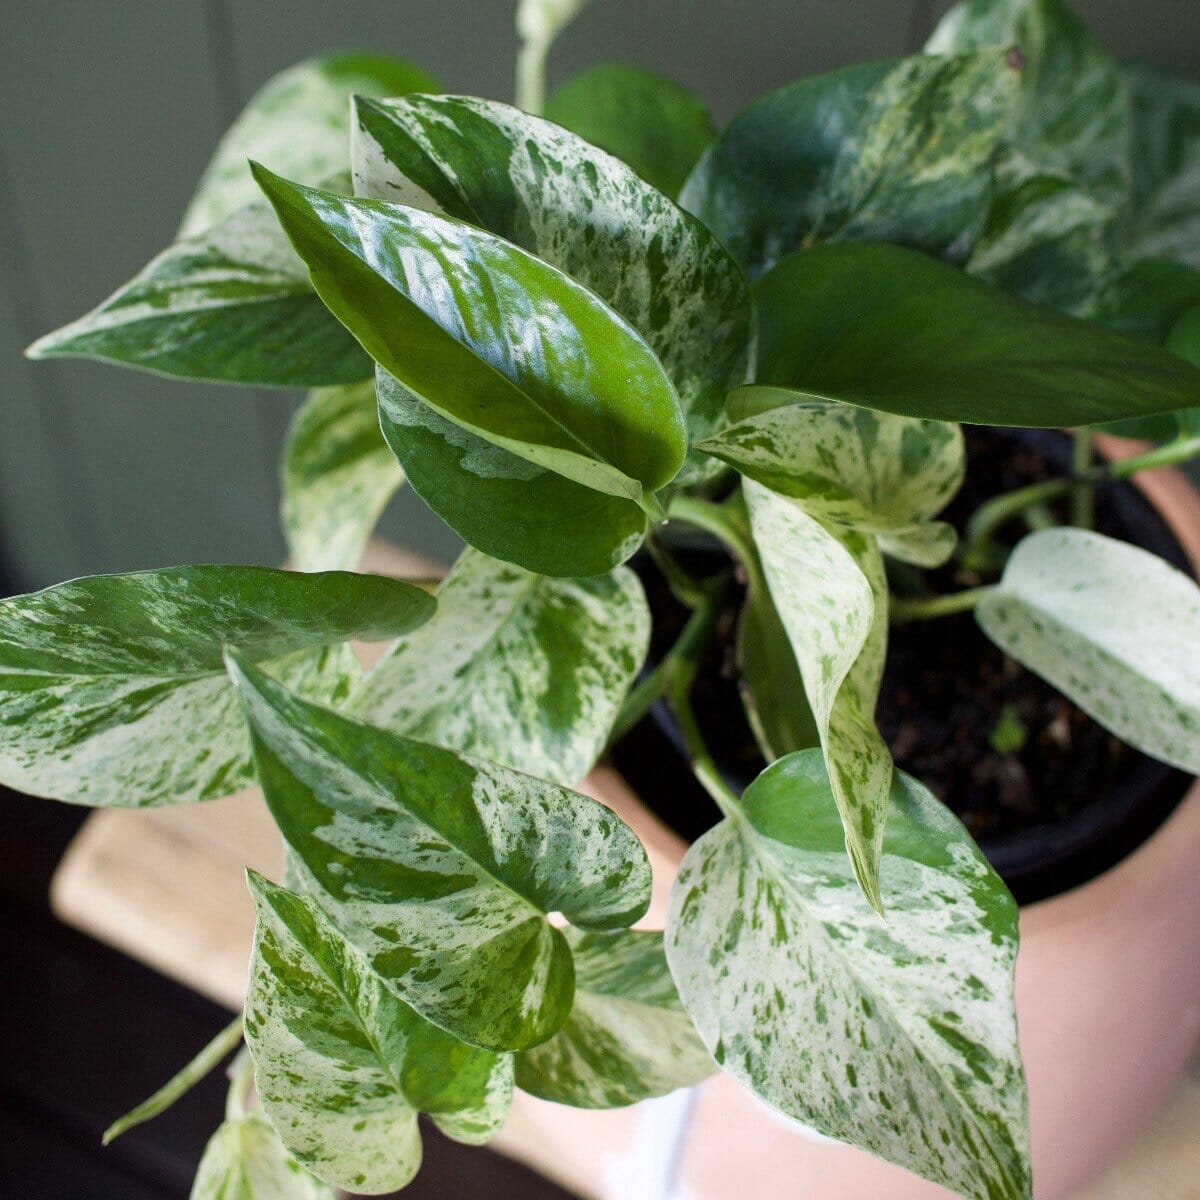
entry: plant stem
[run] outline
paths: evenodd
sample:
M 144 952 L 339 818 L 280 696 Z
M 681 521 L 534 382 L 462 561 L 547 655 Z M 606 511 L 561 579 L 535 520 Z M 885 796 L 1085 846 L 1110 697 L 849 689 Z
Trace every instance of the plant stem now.
M 983 586 L 945 595 L 922 597 L 893 597 L 890 602 L 889 613 L 894 624 L 935 618 L 972 610 L 985 595 L 995 590 L 994 586 Z
M 707 595 L 705 587 L 701 582 L 695 579 L 655 537 L 651 536 L 646 539 L 644 546 L 675 598 L 687 608 L 694 610 L 702 605 Z
M 676 519 L 711 533 L 736 555 L 749 574 L 757 571 L 757 559 L 751 541 L 751 535 L 742 511 L 730 501 L 719 504 L 679 494 L 671 501 L 668 512 L 671 519 Z
M 1075 482 L 1070 493 L 1070 523 L 1078 528 L 1093 529 L 1095 518 L 1095 499 L 1094 482 Z M 1075 429 L 1072 435 L 1072 452 L 1071 465 L 1072 475 L 1078 479 L 1086 474 L 1094 464 L 1092 433 L 1086 428 Z
M 229 1071 L 231 1083 L 227 1096 L 225 1111 L 226 1120 L 239 1120 L 247 1115 L 247 1099 L 254 1082 L 254 1063 L 247 1048 L 243 1047 L 231 1065 Z

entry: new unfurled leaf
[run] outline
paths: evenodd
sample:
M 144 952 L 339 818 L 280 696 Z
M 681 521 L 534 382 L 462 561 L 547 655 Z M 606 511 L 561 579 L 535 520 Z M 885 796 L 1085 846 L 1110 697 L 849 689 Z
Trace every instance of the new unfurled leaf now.
M 592 579 L 562 580 L 543 577 L 467 549 L 438 591 L 438 613 L 422 630 L 401 639 L 361 683 L 345 711 L 378 726 L 499 763 L 554 782 L 573 785 L 585 776 L 601 753 L 618 710 L 647 652 L 651 619 L 640 581 L 627 567 Z
M 524 1049 L 547 1039 L 563 1025 L 571 1010 L 574 982 L 569 946 L 546 915 L 558 911 L 579 927 L 601 930 L 625 927 L 640 917 L 648 906 L 650 877 L 647 855 L 633 832 L 603 805 L 561 786 L 357 722 L 294 696 L 241 658 L 230 657 L 253 739 L 258 777 L 275 821 L 312 881 L 310 892 L 343 935 L 365 954 L 372 968 L 424 1017 L 466 1042 L 494 1050 Z
M 572 929 L 565 933 L 574 957 L 576 984 L 574 1006 L 566 1024 L 552 1039 L 515 1057 L 516 1083 L 523 1090 L 547 1100 L 582 1108 L 620 1107 L 701 1082 L 717 1069 L 697 1036 L 691 1020 L 681 1005 L 663 953 L 663 934 L 655 932 L 584 933 Z
M 847 68 L 789 85 L 752 104 L 723 130 L 699 163 L 682 191 L 681 202 L 723 240 L 741 263 L 757 275 L 797 248 L 832 241 L 891 241 L 960 259 L 982 226 L 992 188 L 992 165 L 1007 122 L 1019 75 L 1001 49 L 953 57 L 916 57 Z
M 320 389 L 312 392 L 291 421 L 281 463 L 282 521 L 293 563 L 303 571 L 354 569 L 387 502 L 404 481 L 404 475 L 380 432 L 373 379 L 351 387 Z
M 259 1112 L 226 1120 L 207 1143 L 190 1194 L 190 1200 L 336 1200 L 333 1189 L 304 1170 L 288 1152 L 267 1120 Z
M 419 589 L 391 579 L 339 573 L 307 575 L 256 567 L 194 566 L 81 579 L 0 602 L 0 780 L 21 791 L 83 804 L 134 807 L 208 799 L 234 792 L 251 780 L 248 742 L 222 660 L 222 646 L 234 646 L 303 693 L 326 701 L 345 698 L 357 669 L 346 639 L 381 640 L 399 635 L 426 620 L 435 608 L 434 600 Z
M 957 820 L 918 781 L 896 773 L 880 873 L 889 915 L 885 924 L 864 905 L 845 853 L 820 752 L 804 751 L 773 763 L 744 793 L 742 810 L 706 834 L 687 852 L 672 894 L 665 946 L 672 973 L 702 1039 L 722 1067 L 773 1107 L 825 1135 L 851 1143 L 974 1200 L 1030 1200 L 1025 1082 L 1017 1049 L 1012 987 L 1018 907 Z
M 1200 773 L 1200 590 L 1192 579 L 1149 552 L 1093 532 L 1076 529 L 1053 529 L 1024 538 L 1009 559 L 999 586 L 984 596 L 975 612 L 981 627 L 998 646 L 1067 695 L 1097 721 L 1140 750 L 1194 773 Z
M 255 1081 L 260 1102 L 285 1144 L 301 1163 L 328 1182 L 360 1193 L 375 1194 L 401 1189 L 413 1178 L 422 1160 L 417 1114 L 426 1111 L 444 1131 L 463 1140 L 483 1141 L 498 1129 L 507 1114 L 512 1088 L 512 1058 L 465 1045 L 419 1016 L 373 971 L 362 952 L 340 935 L 312 901 L 276 886 L 251 871 L 248 879 L 258 918 L 246 1001 L 246 1035 L 255 1063 Z

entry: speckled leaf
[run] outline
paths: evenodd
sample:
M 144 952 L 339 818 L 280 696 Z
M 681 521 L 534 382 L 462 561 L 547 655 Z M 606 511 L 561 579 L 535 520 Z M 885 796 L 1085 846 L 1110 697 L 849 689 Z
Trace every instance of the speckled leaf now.
M 863 904 L 845 857 L 820 754 L 807 750 L 773 763 L 745 793 L 742 811 L 707 833 L 687 852 L 672 894 L 665 946 L 671 970 L 701 1036 L 722 1067 L 773 1107 L 828 1136 L 851 1143 L 974 1200 L 1030 1200 L 1025 1081 L 1017 1050 L 1012 984 L 1017 941 L 1017 906 L 958 821 L 918 781 L 896 773 L 880 874 L 890 913 L 885 924 Z
M 837 244 L 793 255 L 759 281 L 760 351 L 759 383 L 792 387 L 812 395 L 912 417 L 995 425 L 1048 427 L 1076 425 L 1177 410 L 1193 403 L 1200 392 L 1200 370 L 1151 344 L 1023 301 L 945 264 L 900 246 Z
M 266 1119 L 258 1112 L 224 1121 L 208 1142 L 190 1192 L 190 1200 L 335 1200 L 333 1189 L 307 1173 L 288 1152 Z
M 754 539 L 771 594 L 802 677 L 832 780 L 832 793 L 845 828 L 846 848 L 867 900 L 882 911 L 878 873 L 893 761 L 873 719 L 883 669 L 887 635 L 887 591 L 879 549 L 871 535 L 820 522 L 790 501 L 747 479 L 744 488 Z
M 381 577 L 335 573 L 307 575 L 256 567 L 194 566 L 81 579 L 0 602 L 0 780 L 19 790 L 81 804 L 132 807 L 208 799 L 234 792 L 250 781 L 249 748 L 237 704 L 222 664 L 222 645 L 237 646 L 291 686 L 319 699 L 344 699 L 356 670 L 346 639 L 381 640 L 397 636 L 425 620 L 436 607 L 433 599 L 417 588 Z
M 709 114 L 699 99 L 679 84 L 638 67 L 618 64 L 601 64 L 574 76 L 549 96 L 544 116 L 624 161 L 657 190 L 676 198 L 698 159 L 712 141 L 715 133 Z
M 389 499 L 403 483 L 405 477 L 380 432 L 373 379 L 351 387 L 320 389 L 312 392 L 291 421 L 281 463 L 282 521 L 293 563 L 303 571 L 356 568 L 367 541 Z
M 1062 691 L 1095 719 L 1138 750 L 1200 775 L 1200 589 L 1188 576 L 1144 550 L 1095 533 L 1076 529 L 1053 529 L 1025 537 L 1009 559 L 998 588 L 984 596 L 975 612 L 980 625 L 997 645 Z
M 32 358 L 85 357 L 186 378 L 292 387 L 341 384 L 370 377 L 373 368 L 369 358 L 315 295 L 303 263 L 292 249 L 268 205 L 259 202 L 233 212 L 212 228 L 176 243 L 90 313 L 35 342 L 27 352 Z
M 467 549 L 438 591 L 438 614 L 420 630 L 401 639 L 360 684 L 345 711 L 375 725 L 508 766 L 557 783 L 572 784 L 585 777 L 604 748 L 610 728 L 649 646 L 650 615 L 640 581 L 627 567 L 589 580 L 551 580 Z
M 349 166 L 349 102 L 352 95 L 395 96 L 414 91 L 438 91 L 437 84 L 421 70 L 400 60 L 373 54 L 343 53 L 306 60 L 272 78 L 255 94 L 220 143 L 199 184 L 182 223 L 181 238 L 201 233 L 260 195 L 247 167 L 247 159 L 259 160 L 273 170 L 307 184 L 316 184 Z
M 622 929 L 646 912 L 651 876 L 646 854 L 633 832 L 603 805 L 566 788 L 361 723 L 300 699 L 236 656 L 230 661 L 251 727 L 258 777 L 277 825 L 319 890 L 318 902 L 343 935 L 365 953 L 372 967 L 424 1017 L 465 1041 L 493 1050 L 523 1049 L 550 1038 L 569 1016 L 574 984 L 569 946 L 545 916 L 556 911 L 581 928 Z
M 361 951 L 341 937 L 313 901 L 276 886 L 251 871 L 248 879 L 258 918 L 246 1000 L 246 1036 L 254 1059 L 257 1094 L 275 1129 L 296 1159 L 324 1180 L 359 1193 L 376 1194 L 402 1188 L 413 1178 L 422 1160 L 417 1114 L 428 1111 L 439 1124 L 445 1115 L 452 1135 L 467 1127 L 476 1129 L 469 1141 L 482 1141 L 499 1128 L 507 1114 L 512 1088 L 512 1058 L 465 1045 L 420 1017 L 374 972 Z
M 650 513 L 662 514 L 654 492 L 672 480 L 682 464 L 687 440 L 678 397 L 656 357 L 632 328 L 594 294 L 557 269 L 493 234 L 403 205 L 349 198 L 292 184 L 256 166 L 256 177 L 274 204 L 287 233 L 308 265 L 317 291 L 378 363 L 441 414 L 491 443 L 597 491 L 633 501 Z
M 756 102 L 732 121 L 700 161 L 683 190 L 681 202 L 705 222 L 753 274 L 761 273 L 794 249 L 828 241 L 892 241 L 961 259 L 982 225 L 992 188 L 992 167 L 1019 78 L 999 49 L 950 58 L 917 57 L 847 68 L 794 83 Z
M 564 1028 L 546 1043 L 516 1055 L 516 1080 L 520 1089 L 547 1100 L 582 1108 L 618 1108 L 700 1082 L 715 1071 L 715 1065 L 697 1036 L 690 1017 L 683 1011 L 663 953 L 662 933 L 625 931 L 603 934 L 567 930 L 576 968 L 576 989 L 573 1010 Z

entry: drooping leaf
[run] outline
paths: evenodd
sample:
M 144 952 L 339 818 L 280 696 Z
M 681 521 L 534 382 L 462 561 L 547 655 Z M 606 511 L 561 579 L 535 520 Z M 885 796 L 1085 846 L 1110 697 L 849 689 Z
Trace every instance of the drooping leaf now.
M 653 494 L 675 477 L 686 451 L 686 434 L 678 397 L 656 358 L 635 331 L 607 305 L 564 273 L 492 234 L 406 206 L 346 197 L 294 185 L 258 167 L 255 173 L 310 272 L 319 294 L 377 362 L 439 413 L 493 444 L 588 487 L 632 502 L 657 515 L 662 511 Z
M 1026 537 L 1010 557 L 999 586 L 983 598 L 975 612 L 982 629 L 1003 650 L 1054 685 L 1109 730 L 1145 753 L 1194 773 L 1200 773 L 1200 591 L 1194 581 L 1153 554 L 1102 535 L 1079 529 L 1052 529 Z
M 710 116 L 698 97 L 678 84 L 644 69 L 620 64 L 601 64 L 574 76 L 548 97 L 545 116 L 625 162 L 653 187 L 672 198 L 677 197 L 693 167 L 716 135 Z
M 198 186 L 181 225 L 181 239 L 199 234 L 261 196 L 246 165 L 249 158 L 263 163 L 274 171 L 312 186 L 349 167 L 349 102 L 352 95 L 395 96 L 414 91 L 438 91 L 438 84 L 421 70 L 401 60 L 375 54 L 339 53 L 306 60 L 273 77 L 252 98 L 221 141 Z
M 649 646 L 650 615 L 640 581 L 627 567 L 589 580 L 559 580 L 536 575 L 468 549 L 438 590 L 438 613 L 423 629 L 401 639 L 356 689 L 345 711 L 375 725 L 508 766 L 562 784 L 575 784 L 587 774 L 604 748 L 611 726 Z
M 422 1160 L 417 1113 L 426 1112 L 451 1136 L 483 1142 L 504 1122 L 512 1092 L 512 1058 L 465 1045 L 416 1014 L 372 969 L 363 954 L 339 934 L 315 904 L 250 872 L 248 879 L 258 918 L 246 1003 L 246 1035 L 255 1063 L 255 1079 L 260 1102 L 291 1154 L 323 1180 L 356 1192 L 374 1194 L 400 1189 L 413 1178 Z
M 756 276 L 795 249 L 829 241 L 892 241 L 957 258 L 964 256 L 982 225 L 992 187 L 992 166 L 1018 83 L 1018 74 L 1000 49 L 953 57 L 917 57 L 846 68 L 792 84 L 754 103 L 721 132 L 684 187 L 680 201 L 720 237 L 743 265 Z
M 292 419 L 281 462 L 282 521 L 292 559 L 298 568 L 306 571 L 353 569 L 358 563 L 367 541 L 389 499 L 403 483 L 404 475 L 380 432 L 373 379 L 351 387 L 314 390 Z
M 831 778 L 833 795 L 845 826 L 846 848 L 866 897 L 881 910 L 878 873 L 893 761 L 873 719 L 883 669 L 887 634 L 887 591 L 879 550 L 871 535 L 820 522 L 795 505 L 749 479 L 743 484 L 754 538 L 773 601 L 799 667 Z
M 690 1017 L 683 1010 L 667 966 L 661 933 L 625 931 L 601 934 L 568 930 L 566 935 L 574 957 L 576 976 L 575 1000 L 568 1022 L 552 1039 L 515 1057 L 516 1083 L 523 1090 L 546 1100 L 582 1108 L 617 1108 L 701 1082 L 715 1071 L 715 1065 L 697 1036 Z
M 249 747 L 236 700 L 223 668 L 222 646 L 236 646 L 290 686 L 320 700 L 344 699 L 357 669 L 346 639 L 379 640 L 395 637 L 428 619 L 436 603 L 420 589 L 386 578 L 338 573 L 306 575 L 257 567 L 193 566 L 81 579 L 0 602 L 0 779 L 17 790 L 82 804 L 133 807 L 209 799 L 233 792 L 250 782 Z
M 303 263 L 293 251 L 269 207 L 261 202 L 240 208 L 211 227 L 175 244 L 151 261 L 143 271 L 88 314 L 34 342 L 27 352 L 33 358 L 84 357 L 186 378 L 287 387 L 337 385 L 371 377 L 371 360 L 315 295 Z
M 665 943 L 670 968 L 700 1035 L 723 1068 L 773 1107 L 826 1135 L 854 1144 L 975 1200 L 1030 1200 L 1025 1090 L 1017 1043 L 1011 982 L 1017 943 L 1017 905 L 957 820 L 918 781 L 896 772 L 880 874 L 889 915 L 885 924 L 864 905 L 843 851 L 828 779 L 818 751 L 804 751 L 775 762 L 744 792 L 742 810 L 706 834 L 686 853 L 672 896 Z
M 1180 409 L 1194 403 L 1200 391 L 1200 370 L 1154 346 L 1094 324 L 1034 306 L 936 260 L 898 246 L 838 244 L 795 254 L 758 282 L 761 328 L 759 382 L 804 390 L 814 398 L 833 399 L 910 417 L 995 425 L 1048 427 L 1078 425 Z
M 288 1152 L 267 1120 L 259 1113 L 254 1112 L 226 1120 L 208 1142 L 190 1192 L 190 1200 L 336 1200 L 333 1189 L 304 1170 Z
M 545 916 L 558 911 L 579 927 L 601 930 L 626 927 L 644 913 L 649 902 L 650 866 L 635 834 L 604 806 L 566 788 L 369 726 L 306 702 L 234 655 L 230 662 L 252 732 L 258 777 L 275 821 L 311 879 L 319 904 L 342 934 L 365 954 L 372 968 L 424 1017 L 466 1042 L 496 1051 L 526 1048 L 549 1038 L 569 1016 L 574 984 L 569 946 Z

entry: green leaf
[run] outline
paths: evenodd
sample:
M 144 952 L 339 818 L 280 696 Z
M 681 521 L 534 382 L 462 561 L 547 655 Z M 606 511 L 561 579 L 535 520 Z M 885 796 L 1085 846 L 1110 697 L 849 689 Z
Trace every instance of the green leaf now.
M 683 461 L 687 441 L 678 397 L 656 358 L 634 330 L 592 293 L 555 268 L 494 235 L 405 206 L 349 198 L 291 184 L 258 167 L 255 173 L 310 272 L 318 292 L 377 362 L 440 413 L 488 441 L 592 489 L 632 501 L 657 516 L 662 511 L 653 494 L 673 479 Z
M 667 966 L 661 933 L 625 931 L 603 934 L 567 930 L 576 968 L 576 993 L 571 1015 L 562 1030 L 546 1043 L 516 1055 L 516 1083 L 522 1090 L 546 1100 L 588 1109 L 620 1107 L 701 1082 L 715 1071 L 715 1065 L 697 1036 L 690 1017 L 683 1010 Z
M 912 417 L 993 425 L 1048 427 L 1082 425 L 1188 407 L 1200 392 L 1200 371 L 1171 354 L 1125 335 L 1020 300 L 933 259 L 900 247 L 881 245 L 826 246 L 791 256 L 757 284 L 761 333 L 759 383 L 797 388 L 817 399 L 832 399 Z
M 354 691 L 345 711 L 375 725 L 502 764 L 556 783 L 573 784 L 584 777 L 603 751 L 610 728 L 649 646 L 650 616 L 642 586 L 627 567 L 594 579 L 560 580 L 536 575 L 468 549 L 438 590 L 438 614 L 420 630 L 400 640 Z
M 547 100 L 545 116 L 625 162 L 658 191 L 676 198 L 696 163 L 716 135 L 707 110 L 697 97 L 681 85 L 638 67 L 606 63 L 580 73 L 558 88 Z
M 504 1121 L 512 1095 L 512 1058 L 468 1046 L 432 1025 L 403 1002 L 373 970 L 362 953 L 340 936 L 315 904 L 250 872 L 247 876 L 258 920 L 247 993 L 246 1029 L 260 1102 L 285 1144 L 302 1164 L 330 1183 L 361 1193 L 376 1194 L 402 1188 L 413 1178 L 422 1160 L 417 1114 L 426 1111 L 449 1135 L 473 1142 L 486 1140 Z
M 1091 532 L 1075 529 L 1053 529 L 1025 537 L 1009 559 L 999 586 L 984 596 L 975 613 L 986 634 L 1007 653 L 1050 682 L 1104 726 L 1137 749 L 1195 774 L 1200 773 L 1200 590 L 1192 579 L 1147 551 Z
M 307 1173 L 287 1151 L 267 1120 L 258 1112 L 224 1121 L 208 1142 L 190 1193 L 190 1200 L 335 1200 L 333 1189 Z
M 81 579 L 0 602 L 0 780 L 19 791 L 83 804 L 134 807 L 208 799 L 232 793 L 250 782 L 249 745 L 222 660 L 222 646 L 235 646 L 303 693 L 325 700 L 344 699 L 357 668 L 346 639 L 381 640 L 397 636 L 426 620 L 436 607 L 432 598 L 417 588 L 386 578 L 338 573 L 307 575 L 257 567 L 192 566 Z
M 282 521 L 292 559 L 299 569 L 309 571 L 355 568 L 369 537 L 390 498 L 403 483 L 405 477 L 380 432 L 373 380 L 352 387 L 330 388 L 313 391 L 291 421 L 281 463 Z
M 880 551 L 871 535 L 824 523 L 750 479 L 743 485 L 754 538 L 769 589 L 801 673 L 832 782 L 832 794 L 844 825 L 846 849 L 865 896 L 881 912 L 879 863 L 893 769 L 891 756 L 873 718 L 883 670 L 887 636 L 887 593 Z
M 248 158 L 262 162 L 275 171 L 307 184 L 316 184 L 349 167 L 348 114 L 352 95 L 395 96 L 412 91 L 439 91 L 433 79 L 409 63 L 377 54 L 339 53 L 306 60 L 272 78 L 255 94 L 220 143 L 201 180 L 182 223 L 180 236 L 186 238 L 202 232 L 260 196 L 247 167 Z
M 915 57 L 847 68 L 794 83 L 752 104 L 719 135 L 683 189 L 681 202 L 709 226 L 749 270 L 758 275 L 796 248 L 831 241 L 892 241 L 961 259 L 981 227 L 992 188 L 992 166 L 1019 79 L 1001 50 L 991 50 L 952 58 Z
M 426 1018 L 463 1041 L 492 1050 L 524 1049 L 552 1036 L 569 1016 L 574 984 L 570 950 L 562 935 L 545 917 L 555 911 L 581 927 L 601 930 L 625 927 L 646 912 L 651 876 L 646 854 L 633 832 L 603 805 L 568 789 L 369 726 L 306 702 L 234 655 L 230 661 L 252 731 L 259 782 L 285 839 L 312 878 L 312 892 L 340 932 L 367 956 L 371 966 Z
M 33 358 L 84 357 L 185 378 L 290 387 L 342 384 L 370 377 L 371 361 L 315 295 L 302 262 L 294 253 L 269 207 L 261 202 L 237 210 L 212 227 L 175 244 L 90 313 L 35 342 L 26 352 Z
M 1030 1200 L 1024 1079 L 1017 1050 L 1012 981 L 1018 934 L 1016 903 L 956 819 L 918 781 L 896 772 L 880 874 L 890 913 L 885 924 L 864 906 L 842 850 L 827 777 L 818 752 L 805 750 L 774 763 L 745 791 L 742 811 L 704 835 L 687 853 L 672 894 L 665 950 L 681 996 L 703 1040 L 723 1068 L 773 1107 L 828 1136 L 847 1141 L 975 1200 Z

